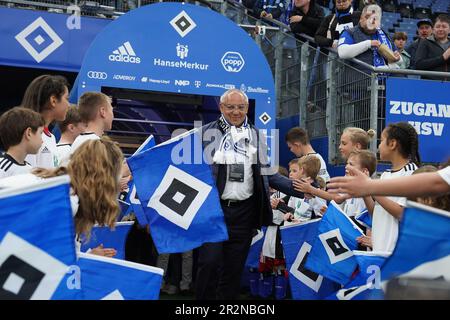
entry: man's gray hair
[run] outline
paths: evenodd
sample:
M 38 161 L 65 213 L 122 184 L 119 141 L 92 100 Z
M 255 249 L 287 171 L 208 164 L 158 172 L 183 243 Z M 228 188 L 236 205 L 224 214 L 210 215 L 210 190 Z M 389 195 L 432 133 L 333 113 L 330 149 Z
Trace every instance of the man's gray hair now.
M 220 103 L 224 103 L 226 99 L 229 95 L 234 94 L 236 93 L 241 95 L 245 100 L 245 101 L 248 105 L 249 101 L 248 96 L 242 91 L 238 89 L 228 89 L 220 98 Z
M 366 5 L 363 9 L 361 14 L 363 15 L 368 12 L 373 12 L 378 15 L 381 19 L 382 14 L 382 10 L 380 6 L 376 4 L 369 4 L 371 5 Z

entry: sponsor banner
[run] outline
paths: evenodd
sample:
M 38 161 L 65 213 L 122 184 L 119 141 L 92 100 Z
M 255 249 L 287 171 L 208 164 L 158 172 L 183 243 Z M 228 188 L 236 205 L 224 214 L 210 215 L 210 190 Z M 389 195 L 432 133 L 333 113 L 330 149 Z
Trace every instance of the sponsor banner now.
M 423 162 L 444 162 L 450 155 L 450 151 L 445 146 L 450 140 L 450 83 L 434 81 L 396 78 L 388 78 L 386 84 L 386 124 L 403 121 L 409 122 L 416 130 L 419 135 L 419 150 Z

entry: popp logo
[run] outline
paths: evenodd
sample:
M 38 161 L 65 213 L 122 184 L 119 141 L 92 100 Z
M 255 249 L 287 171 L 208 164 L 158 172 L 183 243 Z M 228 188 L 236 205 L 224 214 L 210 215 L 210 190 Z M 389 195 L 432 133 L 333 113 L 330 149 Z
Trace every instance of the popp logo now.
M 245 62 L 242 56 L 239 52 L 226 52 L 223 57 L 222 56 L 221 62 L 224 68 L 227 72 L 240 72 L 243 67 L 245 63 Z

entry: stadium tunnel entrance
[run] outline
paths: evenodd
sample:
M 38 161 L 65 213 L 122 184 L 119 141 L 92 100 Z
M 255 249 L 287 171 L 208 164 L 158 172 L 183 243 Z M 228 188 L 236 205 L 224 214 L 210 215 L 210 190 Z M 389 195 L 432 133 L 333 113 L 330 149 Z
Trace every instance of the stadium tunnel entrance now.
M 250 36 L 230 20 L 211 10 L 202 7 L 180 3 L 157 3 L 134 10 L 107 25 L 99 34 L 88 49 L 71 94 L 71 100 L 75 102 L 86 91 L 101 91 L 112 97 L 115 108 L 115 119 L 112 130 L 109 134 L 120 143 L 126 154 L 132 153 L 149 134 L 153 134 L 158 143 L 168 139 L 174 130 L 180 128 L 192 129 L 195 121 L 201 121 L 205 124 L 218 118 L 219 97 L 228 89 L 237 88 L 245 92 L 250 99 L 249 118 L 258 128 L 268 130 L 275 129 L 275 92 L 272 72 L 265 57 Z

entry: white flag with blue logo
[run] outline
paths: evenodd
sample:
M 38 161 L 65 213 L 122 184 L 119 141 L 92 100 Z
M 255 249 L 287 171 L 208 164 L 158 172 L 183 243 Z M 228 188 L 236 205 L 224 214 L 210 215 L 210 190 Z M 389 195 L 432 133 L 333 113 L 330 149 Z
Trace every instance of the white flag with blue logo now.
M 367 228 L 371 229 L 372 227 L 372 217 L 369 213 L 367 209 L 366 209 L 359 213 L 360 214 L 355 215 L 355 219 L 362 225 Z
M 135 216 L 140 226 L 148 225 L 149 222 L 145 214 L 144 210 L 140 201 L 137 194 L 135 184 L 133 179 L 128 184 L 129 190 L 127 195 L 126 202 L 130 203 Z M 143 152 L 155 146 L 156 143 L 153 135 L 150 135 L 141 145 L 135 152 L 133 156 Z
M 341 289 L 326 299 L 329 300 L 368 300 L 375 299 L 382 295 L 381 282 L 381 268 L 389 255 L 389 253 L 379 252 L 355 251 L 353 252 L 358 264 L 358 271 L 354 278 Z
M 432 279 L 444 279 L 450 282 L 450 212 L 433 208 L 413 202 L 407 202 L 407 208 L 405 208 L 400 224 L 399 235 L 396 246 L 392 254 L 383 266 L 381 270 L 382 276 L 382 280 L 388 280 L 394 277 L 412 277 Z
M 18 188 L 11 188 L 0 191 L 0 300 L 7 299 L 18 299 L 22 300 L 35 299 L 48 299 L 75 298 L 75 292 L 67 292 L 62 296 L 56 293 L 59 286 L 64 286 L 69 266 L 76 264 L 75 245 L 75 236 L 69 194 L 69 176 L 62 176 L 34 182 L 26 186 Z
M 114 248 L 117 252 L 114 258 L 119 259 L 125 259 L 125 243 L 129 232 L 134 222 L 117 222 L 113 231 L 108 226 L 94 226 L 92 229 L 90 239 L 88 240 L 84 237 L 82 237 L 81 242 L 81 252 L 86 252 L 90 249 L 93 249 L 97 247 L 102 244 L 104 248 Z
M 91 300 L 158 300 L 162 281 L 163 271 L 162 269 L 132 262 L 84 253 L 80 253 L 78 262 L 81 272 L 81 289 L 83 293 L 84 299 Z
M 196 128 L 184 134 L 132 157 L 127 160 L 133 175 L 138 195 L 150 224 L 150 231 L 156 247 L 159 253 L 168 253 L 185 252 L 200 246 L 206 242 L 220 242 L 228 239 L 228 235 L 217 189 L 209 166 L 201 160 L 199 164 L 189 162 L 193 157 L 202 157 L 201 141 Z M 187 163 L 183 161 L 184 156 L 188 158 Z
M 255 229 L 253 235 L 251 244 L 245 265 L 246 267 L 258 269 L 262 249 L 265 237 L 265 232 L 267 228 L 263 227 L 260 231 L 260 229 Z
M 339 288 L 337 284 L 306 268 L 305 265 L 311 250 L 311 245 L 317 236 L 320 219 L 317 219 L 298 224 L 280 227 L 283 248 L 286 261 L 286 266 L 289 271 L 289 281 L 293 299 L 298 300 L 302 300 L 323 299 Z
M 352 251 L 357 249 L 358 245 L 356 238 L 364 235 L 361 230 L 339 207 L 333 200 L 330 204 L 321 221 L 318 230 L 318 235 L 314 242 L 306 264 L 307 268 L 332 280 L 341 284 L 345 285 L 350 279 L 357 266 L 357 262 Z

